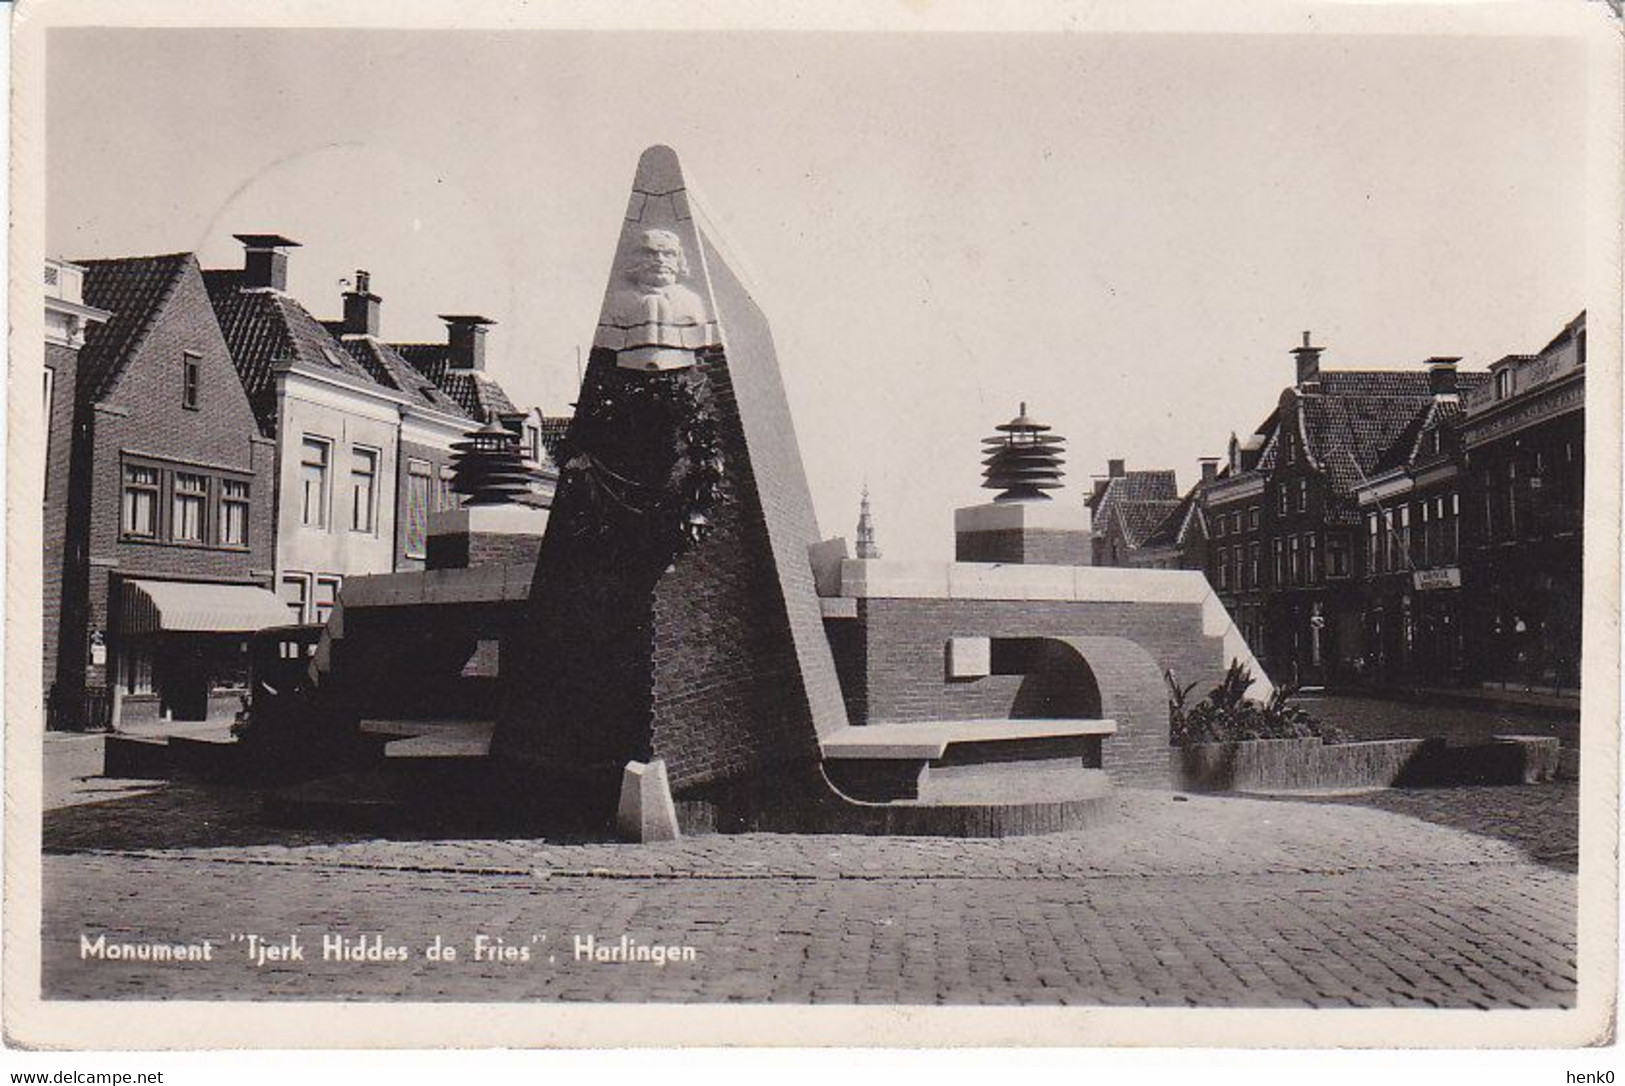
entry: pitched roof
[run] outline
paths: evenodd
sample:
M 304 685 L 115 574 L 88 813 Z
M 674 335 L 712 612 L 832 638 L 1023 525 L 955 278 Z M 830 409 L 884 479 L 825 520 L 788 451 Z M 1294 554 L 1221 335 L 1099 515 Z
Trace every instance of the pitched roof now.
M 71 261 L 85 269 L 82 296 L 85 304 L 112 312 L 108 321 L 90 326 L 79 359 L 78 398 L 89 404 L 106 395 L 141 339 L 188 264 L 196 265 L 195 257 L 188 252 L 153 256 Z
M 481 371 L 451 368 L 451 348 L 446 343 L 397 343 L 390 345 L 406 363 L 429 379 L 460 406 L 463 411 L 479 421 L 488 422 L 503 415 L 513 415 L 522 413 L 495 379 Z
M 274 362 L 297 361 L 310 366 L 333 370 L 363 384 L 378 384 L 371 373 L 317 320 L 295 300 L 283 292 L 261 288 L 241 289 L 242 272 L 238 270 L 208 270 L 203 274 L 220 327 L 263 433 L 274 433 L 276 417 Z
M 1181 505 L 1180 499 L 1151 501 L 1131 500 L 1121 500 L 1114 503 L 1113 510 L 1120 523 L 1125 539 L 1131 547 L 1140 547 L 1163 521 Z
M 369 336 L 349 336 L 340 340 L 352 357 L 364 367 L 375 382 L 389 389 L 399 391 L 419 405 L 450 413 L 474 417 L 456 400 L 417 370 L 390 345 Z
M 1188 525 L 1193 517 L 1200 516 L 1200 496 L 1203 489 L 1203 483 L 1197 483 L 1174 505 L 1139 545 L 1143 547 L 1176 545 L 1182 542 Z
M 1424 459 L 1425 438 L 1433 431 L 1450 427 L 1465 414 L 1460 398 L 1452 400 L 1431 400 L 1425 408 L 1417 414 L 1377 460 L 1373 475 L 1413 465 Z M 1458 374 L 1458 390 L 1463 395 L 1479 386 L 1489 375 L 1485 373 Z
M 1316 383 L 1294 389 L 1304 444 L 1311 461 L 1324 471 L 1336 491 L 1347 496 L 1374 473 L 1388 452 L 1435 402 L 1427 371 L 1321 370 Z M 1275 427 L 1257 465 L 1263 471 L 1273 470 L 1279 457 L 1280 425 Z M 1460 373 L 1457 386 L 1465 392 L 1485 376 L 1478 373 Z

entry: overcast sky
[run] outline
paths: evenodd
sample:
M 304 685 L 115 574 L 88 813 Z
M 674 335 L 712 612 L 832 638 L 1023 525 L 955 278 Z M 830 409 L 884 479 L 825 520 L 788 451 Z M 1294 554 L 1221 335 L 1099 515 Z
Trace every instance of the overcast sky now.
M 207 266 L 237 266 L 236 232 L 282 232 L 305 243 L 292 257 L 289 288 L 319 317 L 338 316 L 341 278 L 369 268 L 389 340 L 440 340 L 442 311 L 492 316 L 489 369 L 518 401 L 560 413 L 574 396 L 577 350 L 589 347 L 637 155 L 652 142 L 672 144 L 707 211 L 742 257 L 773 328 L 823 534 L 852 536 L 859 489 L 867 479 L 886 557 L 950 557 L 953 507 L 982 500 L 978 442 L 1023 401 L 1070 439 L 1069 485 L 1058 500 L 1078 503 L 1109 456 L 1194 477 L 1197 462 L 1264 418 L 1293 370 L 1288 350 L 1311 328 L 1329 367 L 1410 367 L 1435 354 L 1462 355 L 1470 367 L 1538 348 L 1583 306 L 1585 77 L 1581 49 L 1560 39 L 1119 35 L 915 35 L 53 30 L 49 53 L 47 251 L 70 259 L 196 250 Z

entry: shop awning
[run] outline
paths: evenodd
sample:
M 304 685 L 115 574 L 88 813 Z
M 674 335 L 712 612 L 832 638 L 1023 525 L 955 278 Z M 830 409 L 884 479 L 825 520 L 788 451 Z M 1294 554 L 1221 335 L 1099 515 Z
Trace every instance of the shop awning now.
M 131 580 L 124 585 L 122 631 L 127 634 L 166 632 L 209 632 L 246 633 L 290 623 L 290 610 L 286 603 L 269 590 L 257 586 L 187 582 Z

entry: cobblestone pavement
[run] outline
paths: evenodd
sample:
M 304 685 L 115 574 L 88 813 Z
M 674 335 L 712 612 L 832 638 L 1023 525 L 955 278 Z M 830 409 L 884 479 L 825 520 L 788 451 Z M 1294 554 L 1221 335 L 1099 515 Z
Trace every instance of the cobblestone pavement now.
M 693 838 L 651 846 L 524 840 L 398 840 L 288 831 L 265 825 L 250 792 L 176 784 L 110 799 L 64 787 L 46 821 L 44 991 L 51 998 L 128 998 L 700 1000 L 1118 1005 L 1572 1007 L 1575 981 L 1574 785 L 1554 785 L 1321 797 L 1190 797 L 1122 790 L 1115 817 L 1096 830 L 999 841 L 768 835 Z M 80 936 L 106 934 L 110 943 L 212 941 L 215 961 L 164 964 L 82 959 Z M 694 961 L 600 963 L 575 957 L 577 936 L 608 944 L 692 946 Z M 323 934 L 407 947 L 405 962 L 321 961 Z M 252 966 L 235 934 L 282 939 L 297 932 L 307 960 Z M 476 936 L 527 954 L 525 961 L 475 960 Z M 456 962 L 432 962 L 422 952 L 437 937 L 460 950 Z

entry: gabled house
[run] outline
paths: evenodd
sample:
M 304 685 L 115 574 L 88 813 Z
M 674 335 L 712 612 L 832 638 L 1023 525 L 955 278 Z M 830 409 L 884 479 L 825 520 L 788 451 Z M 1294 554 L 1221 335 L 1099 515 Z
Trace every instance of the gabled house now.
M 1175 473 L 1167 469 L 1127 470 L 1125 460 L 1113 459 L 1108 462 L 1108 476 L 1095 478 L 1092 493 L 1086 500 L 1091 516 L 1093 564 L 1103 566 L 1131 566 L 1134 553 L 1180 502 Z
M 1208 570 L 1207 549 L 1208 532 L 1202 498 L 1204 489 L 1217 479 L 1217 460 L 1206 459 L 1202 461 L 1202 476 L 1168 512 L 1159 523 L 1130 555 L 1129 564 L 1139 568 Z
M 1376 680 L 1441 683 L 1460 681 L 1467 668 L 1465 632 L 1467 614 L 1462 603 L 1461 549 L 1463 535 L 1460 469 L 1462 454 L 1459 426 L 1463 416 L 1462 398 L 1487 379 L 1487 373 L 1457 373 L 1457 358 L 1435 358 L 1427 361 L 1432 399 L 1400 433 L 1356 491 L 1361 520 L 1364 608 L 1362 618 L 1362 672 Z
M 1210 579 L 1272 676 L 1289 683 L 1319 682 L 1359 672 L 1369 662 L 1362 624 L 1364 551 L 1356 539 L 1365 527 L 1358 496 L 1395 443 L 1435 401 L 1434 374 L 1428 370 L 1320 370 L 1321 347 L 1311 345 L 1309 334 L 1295 350 L 1295 382 L 1282 391 L 1275 409 L 1246 442 L 1232 439 L 1230 465 L 1206 492 Z
M 86 333 L 79 361 L 70 459 L 57 654 L 50 712 L 53 725 L 70 727 L 133 726 L 158 719 L 227 721 L 240 706 L 244 638 L 281 618 L 281 609 L 271 591 L 274 445 L 262 435 L 213 313 L 198 260 L 190 252 L 155 256 L 81 261 L 84 303 L 111 315 Z

